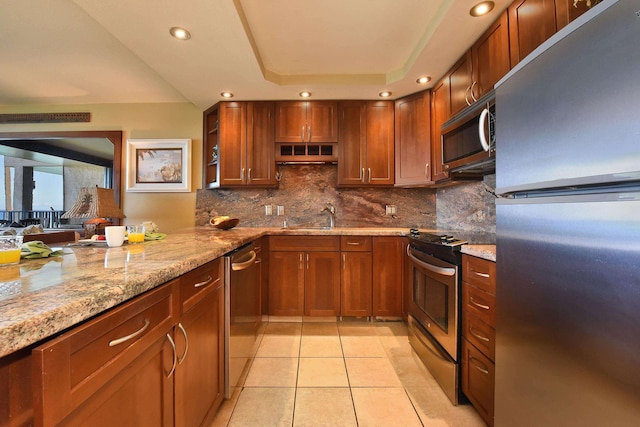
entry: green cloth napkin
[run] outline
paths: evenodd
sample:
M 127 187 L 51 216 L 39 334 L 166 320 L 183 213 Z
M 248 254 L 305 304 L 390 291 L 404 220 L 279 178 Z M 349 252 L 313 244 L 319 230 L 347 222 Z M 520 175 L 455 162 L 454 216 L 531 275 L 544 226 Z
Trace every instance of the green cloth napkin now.
M 166 237 L 166 233 L 154 232 L 145 232 L 145 241 L 160 240 L 164 239 Z
M 30 242 L 23 243 L 21 249 L 21 258 L 31 259 L 46 258 L 52 256 L 59 256 L 63 255 L 63 250 L 53 250 L 41 241 L 28 241 Z

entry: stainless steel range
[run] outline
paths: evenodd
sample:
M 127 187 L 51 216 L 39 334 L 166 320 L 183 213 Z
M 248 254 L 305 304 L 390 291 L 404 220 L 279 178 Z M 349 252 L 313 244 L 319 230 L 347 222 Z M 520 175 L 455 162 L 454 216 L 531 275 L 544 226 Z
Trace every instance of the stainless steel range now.
M 465 234 L 454 237 L 453 233 L 445 232 L 435 234 L 421 233 L 413 228 L 408 236 L 410 243 L 407 248 L 411 286 L 411 299 L 408 318 L 409 340 L 414 349 L 454 405 L 458 404 L 460 393 L 459 385 L 460 341 L 460 308 L 461 246 L 469 242 L 476 243 L 491 243 L 494 238 L 490 235 L 478 234 Z

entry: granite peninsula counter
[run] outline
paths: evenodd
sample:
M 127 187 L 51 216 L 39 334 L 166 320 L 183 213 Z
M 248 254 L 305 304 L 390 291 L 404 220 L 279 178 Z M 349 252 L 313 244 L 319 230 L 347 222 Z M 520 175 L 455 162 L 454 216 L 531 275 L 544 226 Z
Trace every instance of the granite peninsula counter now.
M 192 229 L 171 233 L 163 240 L 146 242 L 141 245 L 126 245 L 114 248 L 103 246 L 72 246 L 64 247 L 65 254 L 60 257 L 26 260 L 22 260 L 19 265 L 0 267 L 0 358 L 47 338 L 147 291 L 161 285 L 264 235 L 342 235 L 405 236 L 408 232 L 407 228 L 340 227 L 330 230 L 237 227 L 227 231 L 218 230 L 211 227 L 197 227 Z

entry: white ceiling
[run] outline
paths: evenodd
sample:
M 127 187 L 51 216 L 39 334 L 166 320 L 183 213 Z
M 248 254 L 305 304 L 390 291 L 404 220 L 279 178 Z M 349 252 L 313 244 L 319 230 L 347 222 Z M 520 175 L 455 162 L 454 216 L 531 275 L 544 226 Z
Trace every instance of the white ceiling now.
M 297 99 L 301 90 L 311 90 L 314 99 L 376 99 L 380 90 L 392 90 L 394 99 L 430 87 L 457 60 L 508 5 L 509 0 L 495 0 L 496 8 L 487 16 L 473 19 L 467 12 L 477 0 L 90 0 L 0 0 L 0 107 L 27 104 L 149 103 L 188 102 L 203 110 L 221 100 L 220 91 L 232 91 L 236 100 Z M 169 27 L 185 26 L 192 34 L 190 41 L 179 41 L 169 36 Z M 433 81 L 424 87 L 414 82 L 421 75 L 433 76 Z

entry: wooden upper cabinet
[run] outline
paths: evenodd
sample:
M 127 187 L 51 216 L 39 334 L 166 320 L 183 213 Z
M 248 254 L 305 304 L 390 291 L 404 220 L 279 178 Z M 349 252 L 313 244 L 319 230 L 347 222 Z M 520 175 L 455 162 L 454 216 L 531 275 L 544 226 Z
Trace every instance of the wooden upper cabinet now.
M 275 176 L 275 159 L 274 130 L 275 102 L 222 102 L 219 107 L 219 150 L 220 186 L 225 187 L 250 186 L 263 187 L 274 187 L 278 185 Z
M 394 182 L 394 103 L 390 101 L 344 101 L 339 104 L 340 125 L 339 138 L 338 186 L 375 186 L 380 185 L 391 186 Z
M 446 76 L 442 79 L 431 89 L 431 144 L 432 180 L 437 182 L 449 179 L 449 173 L 443 168 L 441 133 L 442 124 L 450 117 L 450 91 L 449 80 Z
M 422 185 L 430 183 L 432 170 L 431 159 L 431 136 L 430 121 L 431 115 L 430 108 L 431 98 L 429 90 L 394 101 L 395 103 L 395 186 L 403 186 Z
M 573 0 L 555 0 L 556 12 L 556 24 L 557 30 L 559 30 L 587 11 L 590 10 L 585 1 L 576 2 Z M 591 4 L 595 4 L 594 0 Z
M 556 2 L 553 0 L 516 0 L 508 7 L 511 65 L 514 66 L 557 31 L 556 20 Z M 572 1 L 566 0 L 555 0 L 559 3 L 566 1 L 572 4 Z
M 247 161 L 246 159 L 247 169 L 246 184 L 250 186 L 277 186 L 275 163 L 275 143 L 274 139 L 275 133 L 275 102 L 249 102 L 247 109 Z
M 495 84 L 501 78 L 510 70 L 509 31 L 509 22 L 506 10 L 477 41 L 471 48 L 473 76 L 473 80 L 471 93 L 476 100 L 492 89 Z
M 236 186 L 244 184 L 243 168 L 245 170 L 246 148 L 246 102 L 225 102 L 220 104 L 219 109 L 219 152 L 220 186 Z
M 277 103 L 276 112 L 276 142 L 303 143 L 314 143 L 337 142 L 338 136 L 337 102 L 333 101 L 285 101 Z
M 454 65 L 448 74 L 450 87 L 450 114 L 452 116 L 459 112 L 473 102 L 470 93 L 473 82 L 472 77 L 472 65 L 471 52 L 467 51 Z

